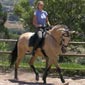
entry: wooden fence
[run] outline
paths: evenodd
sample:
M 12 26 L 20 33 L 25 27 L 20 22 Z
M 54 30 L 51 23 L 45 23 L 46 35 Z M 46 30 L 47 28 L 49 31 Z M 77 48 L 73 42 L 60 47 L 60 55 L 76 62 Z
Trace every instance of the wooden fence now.
M 8 55 L 6 54 L 11 54 L 11 49 L 8 50 L 10 51 L 4 51 L 0 50 L 0 57 L 1 55 L 0 60 L 0 70 L 1 72 L 5 72 L 9 70 L 6 69 L 9 68 L 9 63 L 10 65 L 9 58 L 10 60 L 10 55 Z M 14 39 L 0 39 L 0 42 L 5 42 L 9 44 L 9 46 L 13 44 L 14 45 L 13 43 L 16 43 L 18 41 Z M 23 57 L 22 63 L 20 65 L 22 66 L 21 69 L 24 65 L 26 69 L 26 65 L 28 68 L 28 62 L 27 64 L 28 60 L 29 62 L 30 56 L 28 57 L 27 55 L 24 59 Z M 62 56 L 71 56 L 75 57 L 73 56 L 78 57 L 85 57 L 85 54 L 80 54 L 74 53 L 76 54 L 70 53 L 71 54 L 67 53 L 66 54 L 62 54 Z M 74 46 L 77 45 L 85 45 L 85 42 L 71 42 L 68 44 L 74 44 Z M 38 62 L 42 63 L 41 62 L 40 59 Z M 3 55 L 5 54 L 8 56 Z M 41 67 L 44 68 L 42 65 Z M 39 68 L 40 68 L 40 67 L 36 66 Z M 27 52 L 26 54 L 28 54 Z M 9 48 L 9 47 L 8 46 L 8 48 Z M 65 69 L 64 68 L 64 70 L 65 70 Z
M 85 57 L 85 54 L 77 54 L 69 53 L 71 54 L 65 53 L 67 54 L 61 54 L 64 56 L 76 56 Z M 17 42 L 17 40 L 15 39 L 0 39 L 0 42 Z M 84 45 L 85 43 L 85 42 L 71 42 L 68 44 L 80 45 Z M 1 54 L 10 54 L 12 52 L 10 51 L 0 51 Z M 27 52 L 26 54 L 28 54 Z

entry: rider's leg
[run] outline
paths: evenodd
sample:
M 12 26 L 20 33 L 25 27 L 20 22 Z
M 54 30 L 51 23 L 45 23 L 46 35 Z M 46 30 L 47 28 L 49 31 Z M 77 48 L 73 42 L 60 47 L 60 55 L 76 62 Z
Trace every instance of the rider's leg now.
M 41 41 L 43 36 L 42 31 L 38 31 L 37 33 L 38 37 L 36 39 L 35 46 L 33 48 L 32 55 L 36 54 L 35 53 L 35 51 L 38 47 Z

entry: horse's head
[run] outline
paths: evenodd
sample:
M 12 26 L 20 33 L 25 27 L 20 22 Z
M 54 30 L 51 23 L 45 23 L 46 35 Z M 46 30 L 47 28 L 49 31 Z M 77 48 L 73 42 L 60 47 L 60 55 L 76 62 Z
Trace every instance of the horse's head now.
M 70 34 L 68 29 L 67 26 L 63 25 L 57 25 L 55 26 L 54 26 L 52 30 L 51 31 L 51 32 L 53 36 L 61 47 L 63 53 L 67 52 L 66 51 L 66 47 L 67 47 L 70 40 Z

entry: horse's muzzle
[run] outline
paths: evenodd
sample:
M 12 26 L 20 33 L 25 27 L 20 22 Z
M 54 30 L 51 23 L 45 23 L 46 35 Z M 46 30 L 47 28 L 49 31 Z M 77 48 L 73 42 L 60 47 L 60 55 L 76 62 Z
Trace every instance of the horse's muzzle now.
M 66 53 L 67 52 L 66 48 L 67 50 L 67 46 L 62 46 L 61 51 L 62 49 L 62 53 Z

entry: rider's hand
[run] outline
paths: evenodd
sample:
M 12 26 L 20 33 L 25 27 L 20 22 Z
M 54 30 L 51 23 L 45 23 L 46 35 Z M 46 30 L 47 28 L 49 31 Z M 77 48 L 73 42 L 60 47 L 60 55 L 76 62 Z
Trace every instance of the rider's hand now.
M 40 27 L 39 28 L 43 26 L 40 24 L 36 27 Z

